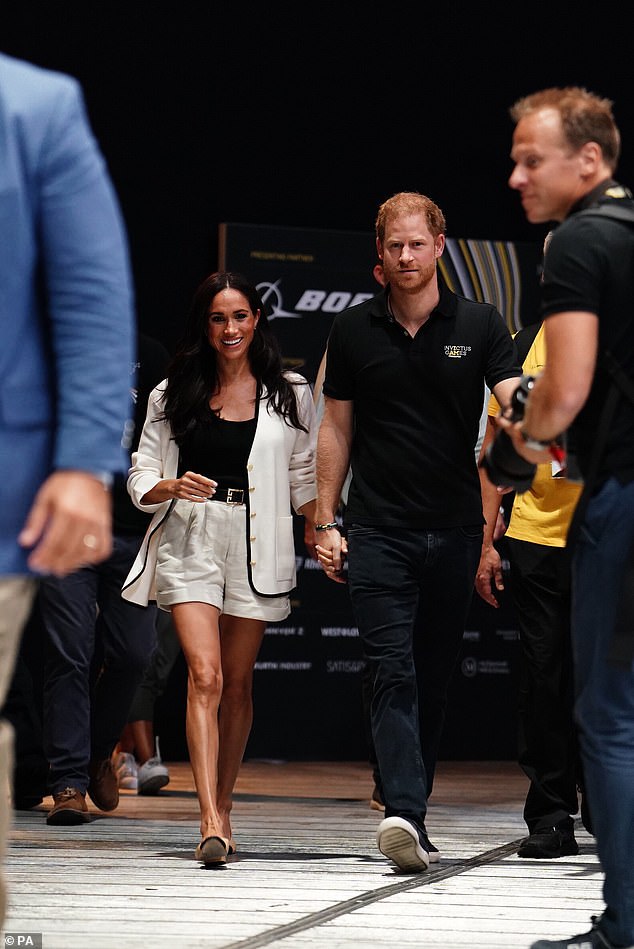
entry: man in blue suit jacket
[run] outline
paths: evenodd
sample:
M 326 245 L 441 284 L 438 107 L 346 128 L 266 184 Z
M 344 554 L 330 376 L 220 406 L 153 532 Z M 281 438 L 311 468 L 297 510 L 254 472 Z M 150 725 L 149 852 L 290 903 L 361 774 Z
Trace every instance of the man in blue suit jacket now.
M 0 709 L 10 681 L 21 631 L 28 615 L 38 574 L 63 576 L 82 565 L 100 562 L 111 552 L 111 480 L 114 473 L 128 468 L 122 440 L 130 414 L 129 368 L 134 356 L 134 313 L 127 244 L 116 197 L 85 113 L 81 90 L 74 79 L 0 54 Z M 5 788 L 11 757 L 11 728 L 0 720 L 0 788 Z M 0 811 L 0 860 L 4 853 L 8 820 L 4 806 Z M 4 888 L 0 879 L 0 929 L 4 918 Z

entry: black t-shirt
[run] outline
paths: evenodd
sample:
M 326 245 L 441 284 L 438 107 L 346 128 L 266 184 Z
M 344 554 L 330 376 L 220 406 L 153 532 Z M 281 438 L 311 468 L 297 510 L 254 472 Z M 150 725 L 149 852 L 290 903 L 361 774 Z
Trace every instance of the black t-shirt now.
M 249 489 L 246 468 L 256 430 L 257 418 L 244 421 L 233 421 L 220 418 L 210 410 L 207 419 L 197 422 L 180 447 L 179 474 L 189 470 L 210 478 L 216 481 L 219 488 L 238 488 Z
M 634 225 L 603 217 L 573 213 L 554 230 L 544 265 L 542 314 L 546 318 L 554 313 L 582 311 L 597 314 L 599 322 L 598 356 L 606 349 L 610 350 L 630 379 L 634 381 Z M 634 405 L 622 396 L 615 412 L 597 478 L 597 486 L 613 474 L 624 484 L 634 479 Z M 571 433 L 582 474 L 587 471 L 597 437 L 601 415 L 611 377 L 598 363 L 589 397 L 573 423 Z M 579 210 L 596 202 L 598 196 L 594 193 L 574 209 Z M 620 205 L 634 206 L 634 201 L 627 199 L 613 199 Z
M 473 302 L 448 290 L 440 281 L 440 302 L 413 339 L 390 315 L 387 308 L 389 288 L 364 303 L 340 313 L 335 319 L 329 337 L 324 392 L 327 397 L 354 402 L 354 433 L 351 456 L 352 478 L 346 510 L 346 523 L 430 529 L 483 524 L 480 486 L 474 451 L 483 406 L 484 382 L 491 388 L 501 380 L 522 375 L 510 333 L 500 313 L 492 305 Z
M 134 406 L 134 429 L 131 447 L 131 452 L 136 451 L 147 412 L 148 399 L 152 389 L 165 378 L 170 357 L 166 348 L 157 340 L 139 332 L 137 339 L 137 361 L 131 368 L 131 393 Z M 127 491 L 125 477 L 116 477 L 113 487 L 113 533 L 118 534 L 143 536 L 151 519 L 151 514 L 144 513 L 134 506 Z

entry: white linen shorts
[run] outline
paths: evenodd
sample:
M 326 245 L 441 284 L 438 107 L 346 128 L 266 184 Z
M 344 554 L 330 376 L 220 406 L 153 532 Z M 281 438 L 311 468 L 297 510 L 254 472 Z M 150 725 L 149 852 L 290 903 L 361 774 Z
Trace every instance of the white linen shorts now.
M 159 544 L 156 571 L 156 595 L 159 608 L 168 611 L 176 604 L 195 601 L 211 604 L 225 614 L 271 622 L 283 620 L 290 614 L 290 596 L 262 597 L 255 594 L 248 582 L 246 536 L 246 505 L 228 504 L 220 501 L 194 502 L 177 500 L 163 527 Z

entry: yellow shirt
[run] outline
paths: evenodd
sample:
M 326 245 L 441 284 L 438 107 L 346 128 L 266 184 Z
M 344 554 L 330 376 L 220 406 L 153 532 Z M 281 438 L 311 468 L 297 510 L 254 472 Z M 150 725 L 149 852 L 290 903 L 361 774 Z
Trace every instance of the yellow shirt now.
M 515 495 L 506 536 L 516 539 L 547 546 L 564 547 L 570 522 L 582 488 L 581 484 L 569 481 L 564 477 L 553 477 L 551 463 L 539 464 L 532 484 L 527 491 Z M 544 327 L 542 323 L 523 364 L 524 374 L 537 375 L 543 370 L 546 360 Z M 495 417 L 499 411 L 499 405 L 492 395 L 488 405 L 488 414 Z

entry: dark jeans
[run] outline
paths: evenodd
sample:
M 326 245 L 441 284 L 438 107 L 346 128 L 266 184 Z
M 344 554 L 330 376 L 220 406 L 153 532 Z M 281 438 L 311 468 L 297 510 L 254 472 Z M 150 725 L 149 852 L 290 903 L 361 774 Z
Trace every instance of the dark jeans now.
M 572 633 L 575 681 L 575 713 L 579 730 L 585 782 L 600 861 L 605 875 L 603 894 L 606 905 L 599 927 L 615 945 L 634 945 L 634 874 L 632 869 L 634 849 L 634 660 L 615 654 L 615 632 L 619 617 L 625 623 L 623 631 L 631 641 L 634 636 L 634 616 L 625 616 L 618 611 L 623 607 L 624 584 L 634 551 L 634 482 L 624 485 L 611 477 L 589 501 L 573 554 L 572 583 Z
M 571 596 L 570 591 L 570 555 L 567 549 L 531 543 L 507 537 L 506 541 L 511 569 L 511 592 L 518 619 L 522 652 L 522 661 L 519 703 L 518 761 L 530 782 L 524 809 L 524 818 L 530 833 L 539 833 L 559 824 L 573 827 L 572 817 L 578 810 L 577 786 L 583 785 L 573 715 L 573 669 L 570 627 Z
M 141 537 L 115 535 L 112 555 L 100 565 L 83 568 L 64 578 L 47 578 L 41 581 L 39 592 L 39 609 L 46 635 L 43 706 L 43 728 L 44 750 L 50 766 L 49 785 L 53 795 L 69 785 L 85 792 L 88 784 L 90 761 L 109 757 L 127 720 L 130 705 L 155 643 L 155 606 L 141 607 L 121 598 L 121 589 L 141 543 Z
M 382 529 L 352 525 L 348 531 L 349 558 L 348 583 L 354 612 L 367 660 L 375 674 L 371 711 L 372 735 L 386 809 L 386 816 L 400 816 L 424 825 L 445 715 L 447 688 L 461 649 L 465 624 L 473 593 L 475 575 L 481 551 L 482 530 L 479 526 L 438 530 Z

